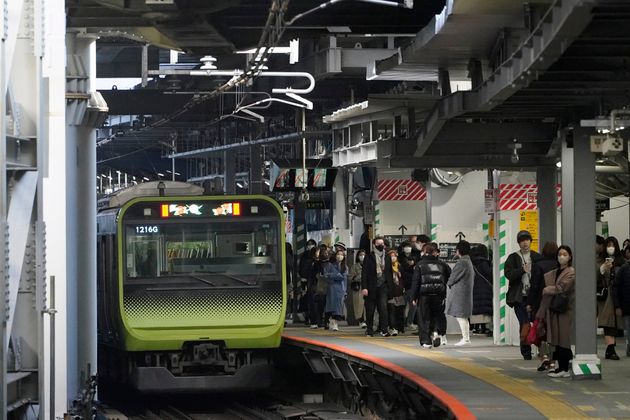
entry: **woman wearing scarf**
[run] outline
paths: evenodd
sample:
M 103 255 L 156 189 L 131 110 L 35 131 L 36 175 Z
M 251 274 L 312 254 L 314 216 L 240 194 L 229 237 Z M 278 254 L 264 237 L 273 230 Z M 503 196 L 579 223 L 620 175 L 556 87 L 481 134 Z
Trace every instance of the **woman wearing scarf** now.
M 388 307 L 390 334 L 394 336 L 404 332 L 404 311 L 406 303 L 404 296 L 404 288 L 402 280 L 402 268 L 398 260 L 398 255 L 396 250 L 390 250 L 387 255 L 392 264 L 386 265 L 385 276 L 388 286 Z
M 454 346 L 470 345 L 470 328 L 468 318 L 472 315 L 473 299 L 473 288 L 475 273 L 470 257 L 470 244 L 466 241 L 460 241 L 456 247 L 456 255 L 459 259 L 453 268 L 451 274 L 447 283 L 448 289 L 446 308 L 446 314 L 455 317 L 459 324 L 463 338 Z

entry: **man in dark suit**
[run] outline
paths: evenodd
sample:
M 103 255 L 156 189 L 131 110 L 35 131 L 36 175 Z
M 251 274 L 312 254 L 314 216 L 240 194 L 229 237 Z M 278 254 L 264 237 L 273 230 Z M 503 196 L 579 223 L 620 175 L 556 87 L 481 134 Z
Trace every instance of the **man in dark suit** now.
M 392 265 L 386 256 L 385 242 L 382 237 L 377 237 L 372 241 L 374 249 L 365 260 L 362 272 L 362 293 L 365 300 L 367 329 L 365 334 L 372 337 L 374 333 L 373 324 L 374 314 L 376 309 L 378 309 L 379 317 L 379 327 L 381 336 L 389 336 L 388 327 L 388 310 L 387 306 L 388 294 L 388 286 L 384 274 L 386 270 L 386 264 Z

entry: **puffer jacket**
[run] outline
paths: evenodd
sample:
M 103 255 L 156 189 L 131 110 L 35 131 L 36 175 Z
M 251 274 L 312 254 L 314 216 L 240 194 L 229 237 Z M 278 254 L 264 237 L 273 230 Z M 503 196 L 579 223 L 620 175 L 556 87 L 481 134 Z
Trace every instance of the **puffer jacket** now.
M 615 278 L 615 281 L 612 286 L 612 297 L 615 309 L 620 308 L 624 316 L 630 316 L 630 262 L 626 262 L 619 270 Z
M 446 284 L 450 276 L 451 270 L 447 264 L 441 261 L 436 257 L 432 256 L 428 256 L 421 259 L 418 263 L 414 272 L 413 283 L 413 298 L 417 299 L 421 296 L 433 295 L 442 297 L 446 297 Z

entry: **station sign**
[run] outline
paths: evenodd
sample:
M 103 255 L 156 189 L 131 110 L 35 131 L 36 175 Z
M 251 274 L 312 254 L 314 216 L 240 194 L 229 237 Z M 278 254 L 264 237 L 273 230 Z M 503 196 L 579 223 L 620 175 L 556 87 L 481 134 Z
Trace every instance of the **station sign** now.
M 610 210 L 610 198 L 606 198 L 604 199 L 596 199 L 595 206 L 596 211 L 603 211 Z

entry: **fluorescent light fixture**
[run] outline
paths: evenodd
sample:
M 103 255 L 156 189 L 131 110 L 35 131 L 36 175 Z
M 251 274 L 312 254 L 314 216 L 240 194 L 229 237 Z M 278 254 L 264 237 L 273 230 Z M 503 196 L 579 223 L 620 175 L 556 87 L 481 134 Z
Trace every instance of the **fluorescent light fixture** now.
M 149 178 L 147 177 L 143 177 L 143 180 L 148 181 L 149 181 Z
M 236 183 L 236 184 L 239 188 L 243 188 L 243 185 L 239 182 Z
M 164 177 L 164 174 L 162 173 L 158 173 L 156 174 L 160 177 Z
M 559 160 L 556 164 L 557 168 L 561 168 L 562 166 L 562 162 L 560 161 Z

